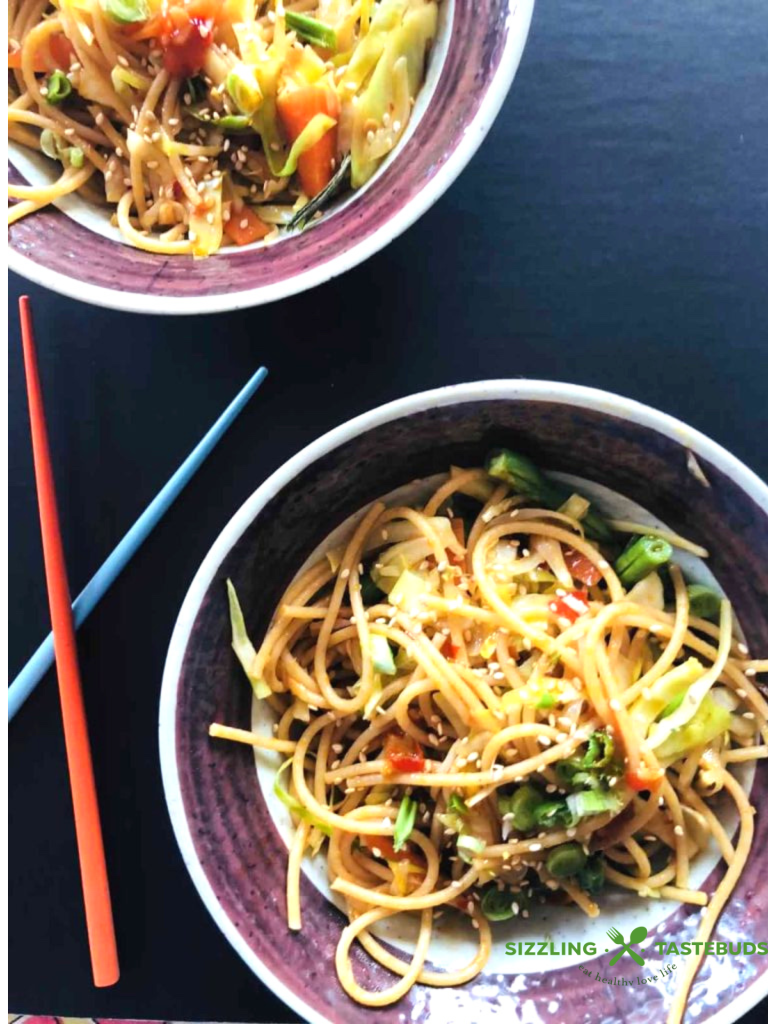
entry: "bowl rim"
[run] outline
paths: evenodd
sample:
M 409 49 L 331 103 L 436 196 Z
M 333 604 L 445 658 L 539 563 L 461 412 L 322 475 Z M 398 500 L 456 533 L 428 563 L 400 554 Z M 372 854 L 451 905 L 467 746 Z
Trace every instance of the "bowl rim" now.
M 218 927 L 249 968 L 281 1000 L 313 1024 L 328 1024 L 327 1019 L 306 1004 L 258 958 L 223 910 L 197 856 L 183 802 L 176 752 L 176 708 L 179 680 L 190 634 L 203 599 L 224 559 L 261 510 L 278 492 L 307 466 L 358 435 L 380 425 L 431 408 L 492 400 L 555 402 L 600 412 L 651 428 L 679 442 L 714 465 L 750 496 L 768 517 L 768 485 L 726 449 L 702 433 L 670 415 L 631 399 L 598 389 L 553 381 L 529 380 L 492 380 L 457 384 L 402 397 L 346 421 L 303 448 L 269 476 L 239 508 L 224 527 L 198 569 L 185 596 L 172 633 L 162 677 L 158 727 L 162 783 L 172 826 L 184 863 L 203 902 Z M 710 1024 L 732 1024 L 768 994 L 768 971 L 708 1020 Z
M 46 287 L 60 294 L 102 307 L 125 312 L 174 315 L 228 312 L 266 304 L 309 290 L 334 278 L 362 263 L 402 234 L 436 202 L 459 176 L 479 147 L 494 122 L 511 87 L 527 40 L 535 0 L 509 0 L 509 18 L 516 17 L 520 31 L 509 32 L 495 73 L 489 83 L 475 115 L 455 148 L 419 193 L 361 242 L 330 260 L 276 283 L 239 291 L 189 297 L 155 295 L 144 292 L 125 292 L 76 280 L 36 262 L 8 243 L 8 264 L 10 269 L 36 284 Z

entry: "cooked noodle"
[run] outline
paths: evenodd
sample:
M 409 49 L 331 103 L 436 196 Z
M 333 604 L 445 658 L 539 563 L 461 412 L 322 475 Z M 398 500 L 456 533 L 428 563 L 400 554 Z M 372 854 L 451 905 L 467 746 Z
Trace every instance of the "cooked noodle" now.
M 356 0 L 61 0 L 9 0 L 10 138 L 63 164 L 64 172 L 53 185 L 9 187 L 9 224 L 77 190 L 91 202 L 97 182 L 103 203 L 114 210 L 112 219 L 127 243 L 153 253 L 208 256 L 222 246 L 274 240 L 282 227 L 301 228 L 320 215 L 339 191 L 362 186 L 404 135 L 437 27 L 437 0 L 381 0 L 377 5 Z
M 233 645 L 256 691 L 279 717 L 272 739 L 215 724 L 210 734 L 289 754 L 275 786 L 298 824 L 289 857 L 287 888 L 288 926 L 301 928 L 299 885 L 301 859 L 325 846 L 332 890 L 345 898 L 349 920 L 335 955 L 339 980 L 350 997 L 370 1007 L 397 1001 L 414 983 L 456 986 L 480 974 L 491 953 L 491 921 L 535 914 L 537 902 L 555 898 L 596 916 L 603 881 L 646 898 L 665 898 L 705 909 L 696 939 L 707 940 L 750 855 L 754 810 L 730 767 L 768 754 L 768 706 L 751 678 L 766 662 L 746 659 L 733 637 L 730 605 L 723 598 L 717 626 L 696 616 L 680 569 L 669 564 L 665 609 L 660 575 L 652 571 L 632 588 L 623 586 L 613 543 L 585 539 L 586 520 L 538 505 L 480 470 L 454 473 L 423 507 L 371 505 L 346 543 L 306 570 L 285 593 L 258 652 L 250 646 L 232 589 Z M 476 931 L 477 953 L 463 968 L 443 971 L 426 966 L 430 938 L 445 922 L 443 911 L 465 917 Z M 371 933 L 380 920 L 402 912 L 419 918 L 418 937 L 410 960 L 394 956 Z M 397 977 L 387 989 L 368 991 L 355 980 L 350 952 L 354 940 Z M 712 898 L 692 884 L 689 871 L 712 838 L 728 866 Z M 680 976 L 669 1019 L 680 1022 L 701 957 L 691 956 Z M 713 795 L 722 792 L 734 802 L 740 824 L 735 847 L 726 835 Z M 478 483 L 485 501 L 466 511 L 466 493 L 478 495 Z

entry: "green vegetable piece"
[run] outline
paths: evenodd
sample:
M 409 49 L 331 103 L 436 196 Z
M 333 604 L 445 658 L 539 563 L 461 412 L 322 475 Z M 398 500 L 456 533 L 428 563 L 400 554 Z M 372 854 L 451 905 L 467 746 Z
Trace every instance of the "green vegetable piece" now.
M 416 801 L 412 797 L 404 796 L 401 802 L 395 824 L 394 837 L 394 849 L 397 853 L 403 848 L 414 828 L 418 806 Z
M 685 697 L 685 690 L 679 693 L 667 704 L 659 715 L 657 720 L 661 720 L 672 715 L 682 703 Z
M 376 584 L 369 573 L 365 573 L 360 579 L 361 598 L 365 606 L 372 606 L 377 604 L 387 597 L 385 594 Z
M 499 810 L 502 815 L 511 814 L 513 827 L 518 831 L 525 832 L 532 831 L 537 826 L 536 815 L 536 810 L 543 801 L 542 793 L 535 785 L 528 783 L 522 785 L 510 795 L 499 796 Z
M 535 464 L 527 457 L 501 447 L 490 452 L 486 460 L 486 470 L 491 477 L 510 484 L 516 492 L 542 504 L 545 508 L 558 509 L 572 498 L 573 494 L 570 487 L 562 485 L 544 476 Z M 607 523 L 591 506 L 581 521 L 587 535 L 592 539 L 610 541 L 613 537 L 613 533 Z
M 613 793 L 590 789 L 571 794 L 565 799 L 571 818 L 570 824 L 575 824 L 584 817 L 608 811 L 614 813 L 621 809 L 622 803 Z
M 256 652 L 248 636 L 241 607 L 233 583 L 228 579 L 227 584 L 230 618 L 232 633 L 232 648 L 248 678 L 257 698 L 261 699 L 271 694 L 271 690 L 268 683 L 253 673 L 253 666 L 256 656 Z
M 480 853 L 484 850 L 486 845 L 485 841 L 477 837 L 466 834 L 460 834 L 456 844 L 458 856 L 466 863 L 472 863 L 474 856 Z
M 547 692 L 543 692 L 536 704 L 537 709 L 545 710 L 554 706 L 556 702 L 553 696 Z
M 593 855 L 587 859 L 586 863 L 576 876 L 579 887 L 591 895 L 595 895 L 603 889 L 605 882 L 605 866 L 604 859 L 598 855 Z
M 286 11 L 285 18 L 286 26 L 297 33 L 298 38 L 310 43 L 334 51 L 338 48 L 336 32 L 333 28 L 308 15 L 292 11 Z
M 280 767 L 275 777 L 273 785 L 273 792 L 290 812 L 300 818 L 307 821 L 327 836 L 331 835 L 331 828 L 320 820 L 293 796 L 283 788 L 280 782 L 280 775 L 291 766 L 293 758 L 288 758 Z
M 516 893 L 505 889 L 499 890 L 495 884 L 491 884 L 484 889 L 481 899 L 481 911 L 489 921 L 503 921 L 515 917 L 528 906 L 530 901 L 525 892 L 521 891 Z
M 581 845 L 575 841 L 555 847 L 548 855 L 545 862 L 547 871 L 555 878 L 567 878 L 577 874 L 586 866 L 587 858 Z
M 383 675 L 394 676 L 397 672 L 391 648 L 386 638 L 373 633 L 370 637 L 370 651 L 374 669 L 377 672 Z
M 540 499 L 546 488 L 546 481 L 536 465 L 527 457 L 502 448 L 491 451 L 486 459 L 485 468 L 489 476 L 509 484 L 519 493 L 529 498 Z
M 277 177 L 288 177 L 295 173 L 299 158 L 309 149 L 313 146 L 336 124 L 336 120 L 325 114 L 319 113 L 314 115 L 300 133 L 291 146 L 286 160 L 281 168 L 272 168 L 272 172 Z
M 731 720 L 730 712 L 706 694 L 703 698 L 699 707 L 694 715 L 686 724 L 672 732 L 654 751 L 661 760 L 677 759 L 693 749 L 708 743 L 729 729 Z
M 70 81 L 66 74 L 62 71 L 57 69 L 50 74 L 47 84 L 47 92 L 45 98 L 48 103 L 53 105 L 57 105 L 63 102 L 72 92 L 72 86 Z
M 679 707 L 690 686 L 703 676 L 706 670 L 698 658 L 690 657 L 665 673 L 651 685 L 646 696 L 637 700 L 631 707 L 631 717 L 640 735 L 644 738 L 653 722 L 669 716 Z
M 687 588 L 691 616 L 697 617 L 713 621 L 718 621 L 722 601 L 722 597 L 712 589 L 702 584 L 691 584 Z
M 239 63 L 228 73 L 225 84 L 227 92 L 241 114 L 249 117 L 253 115 L 263 102 L 263 95 L 254 67 L 244 63 Z
M 585 769 L 608 767 L 612 762 L 615 746 L 612 736 L 604 730 L 596 730 L 589 736 L 587 752 L 583 759 L 582 764 Z
M 563 782 L 573 787 L 583 787 L 587 789 L 600 789 L 608 777 L 620 777 L 623 773 L 621 768 L 614 760 L 614 741 L 608 733 L 602 730 L 597 730 L 590 735 L 585 755 L 575 755 L 556 764 L 556 772 Z
M 460 815 L 465 815 L 469 813 L 469 809 L 466 803 L 460 795 L 454 792 L 450 797 L 448 803 L 448 811 L 452 813 L 456 813 Z
M 204 79 L 200 75 L 186 78 L 185 93 L 189 95 L 191 104 L 195 105 L 200 104 L 207 98 L 207 87 Z
M 102 9 L 115 21 L 122 24 L 129 24 L 146 21 L 150 14 L 149 6 L 147 0 L 101 0 Z
M 540 803 L 533 811 L 536 826 L 542 828 L 551 828 L 559 826 L 570 827 L 575 823 L 568 804 L 565 800 L 551 800 Z
M 649 534 L 637 538 L 631 541 L 615 562 L 615 569 L 623 586 L 627 588 L 632 586 L 661 566 L 669 562 L 672 555 L 672 547 L 667 541 L 653 535 Z
M 79 168 L 83 166 L 84 154 L 82 148 L 69 146 L 64 138 L 50 129 L 45 129 L 41 132 L 40 139 L 41 151 L 51 159 L 58 160 L 64 165 Z

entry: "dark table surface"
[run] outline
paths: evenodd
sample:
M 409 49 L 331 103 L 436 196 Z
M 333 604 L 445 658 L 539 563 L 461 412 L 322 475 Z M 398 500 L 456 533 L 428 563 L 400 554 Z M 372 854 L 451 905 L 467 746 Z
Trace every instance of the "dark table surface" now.
M 81 666 L 91 727 L 122 964 L 121 982 L 100 992 L 91 986 L 55 679 L 50 673 L 10 728 L 10 1006 L 21 1012 L 237 1021 L 292 1020 L 294 1016 L 239 961 L 206 913 L 180 860 L 162 798 L 156 735 L 158 695 L 165 650 L 179 605 L 198 564 L 230 515 L 267 475 L 316 436 L 357 413 L 409 392 L 458 381 L 506 376 L 555 379 L 606 388 L 670 412 L 722 443 L 763 477 L 768 477 L 768 14 L 766 1 L 671 3 L 667 0 L 540 2 L 517 80 L 492 132 L 464 175 L 417 225 L 365 265 L 315 291 L 273 306 L 214 317 L 150 318 L 98 310 L 11 279 L 11 302 L 26 289 L 32 296 L 71 585 L 77 592 L 238 388 L 262 361 L 272 372 L 263 388 L 79 634 Z M 15 308 L 10 332 L 10 673 L 14 676 L 49 628 Z

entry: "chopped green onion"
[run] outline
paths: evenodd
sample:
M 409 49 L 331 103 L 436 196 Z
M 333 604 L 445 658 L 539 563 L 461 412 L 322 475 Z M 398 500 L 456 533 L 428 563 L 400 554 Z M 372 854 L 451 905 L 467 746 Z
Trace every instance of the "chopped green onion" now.
M 571 794 L 566 799 L 566 803 L 572 817 L 572 824 L 584 817 L 605 812 L 615 812 L 622 808 L 622 803 L 614 794 L 593 790 L 586 790 Z
M 471 863 L 474 856 L 482 852 L 485 848 L 486 844 L 484 840 L 468 834 L 461 834 L 458 838 L 456 844 L 458 856 L 466 863 Z
M 544 801 L 535 808 L 534 813 L 535 822 L 537 826 L 543 828 L 559 826 L 570 827 L 575 823 L 570 809 L 570 805 L 563 800 Z
M 256 697 L 260 699 L 270 695 L 272 691 L 266 682 L 261 678 L 255 675 L 252 668 L 256 656 L 256 652 L 248 636 L 241 607 L 234 586 L 228 578 L 227 584 L 230 618 L 232 633 L 232 648 L 245 672 L 253 688 Z
M 292 11 L 286 11 L 285 16 L 286 26 L 297 33 L 298 37 L 314 45 L 335 51 L 338 46 L 336 33 L 333 28 L 307 15 Z
M 393 676 L 396 674 L 396 668 L 392 653 L 392 650 L 386 638 L 376 634 L 371 634 L 370 639 L 370 651 L 374 669 L 375 671 L 384 675 Z
M 661 566 L 670 561 L 672 554 L 672 547 L 667 541 L 648 533 L 631 541 L 616 561 L 614 567 L 624 588 L 632 586 Z
M 553 696 L 547 692 L 543 692 L 536 704 L 537 709 L 545 710 L 554 706 L 556 702 Z
M 76 169 L 82 168 L 84 163 L 84 151 L 79 147 L 69 147 L 68 152 L 69 164 Z
M 557 763 L 555 767 L 559 778 L 568 785 L 575 787 L 580 786 L 589 789 L 600 789 L 607 778 L 621 776 L 622 769 L 614 760 L 614 741 L 608 733 L 602 730 L 597 730 L 590 735 L 585 754 L 572 756 Z
M 532 784 L 523 784 L 511 794 L 500 796 L 498 802 L 500 812 L 503 816 L 508 814 L 512 816 L 512 824 L 517 831 L 526 832 L 533 830 L 536 826 L 536 810 L 543 801 L 541 791 Z
M 456 813 L 460 815 L 465 815 L 469 813 L 469 809 L 463 798 L 458 793 L 452 793 L 448 802 L 448 811 L 452 813 Z
M 242 114 L 227 114 L 216 119 L 213 118 L 210 113 L 203 114 L 199 111 L 188 107 L 187 112 L 197 120 L 226 132 L 237 133 L 245 132 L 250 130 L 253 131 L 251 120 L 249 116 Z
M 587 861 L 587 857 L 580 843 L 572 842 L 555 847 L 548 855 L 545 862 L 547 871 L 555 878 L 565 878 L 575 875 L 585 867 Z
M 72 92 L 72 86 L 70 81 L 66 74 L 62 71 L 57 69 L 50 74 L 47 84 L 47 91 L 45 98 L 48 103 L 53 105 L 57 105 L 65 100 Z
M 228 73 L 225 84 L 227 92 L 237 107 L 241 114 L 251 116 L 258 110 L 263 101 L 263 94 L 254 68 L 250 65 L 243 63 L 239 63 Z
M 591 895 L 595 895 L 601 891 L 605 883 L 605 866 L 603 858 L 598 855 L 590 856 L 585 865 L 578 873 L 576 877 L 579 885 L 582 889 Z
M 712 589 L 702 584 L 692 584 L 687 587 L 690 614 L 696 617 L 714 621 L 718 619 L 722 602 L 722 597 Z
M 524 456 L 506 449 L 496 449 L 490 453 L 486 460 L 485 468 L 490 476 L 508 483 L 519 493 L 552 509 L 559 509 L 574 497 L 569 487 L 555 482 L 544 476 L 533 462 Z M 613 537 L 611 529 L 602 517 L 590 507 L 580 519 L 587 535 L 596 540 L 610 541 Z
M 505 889 L 499 890 L 495 884 L 491 884 L 484 889 L 481 901 L 481 911 L 489 921 L 502 921 L 507 920 L 518 915 L 523 908 L 527 907 L 529 900 L 523 891 L 515 893 Z
M 395 824 L 394 837 L 394 848 L 395 852 L 399 852 L 404 846 L 411 834 L 415 824 L 418 806 L 416 801 L 412 797 L 404 796 L 401 802 Z
M 102 9 L 114 20 L 122 24 L 130 24 L 145 21 L 149 18 L 150 13 L 147 0 L 101 0 Z

